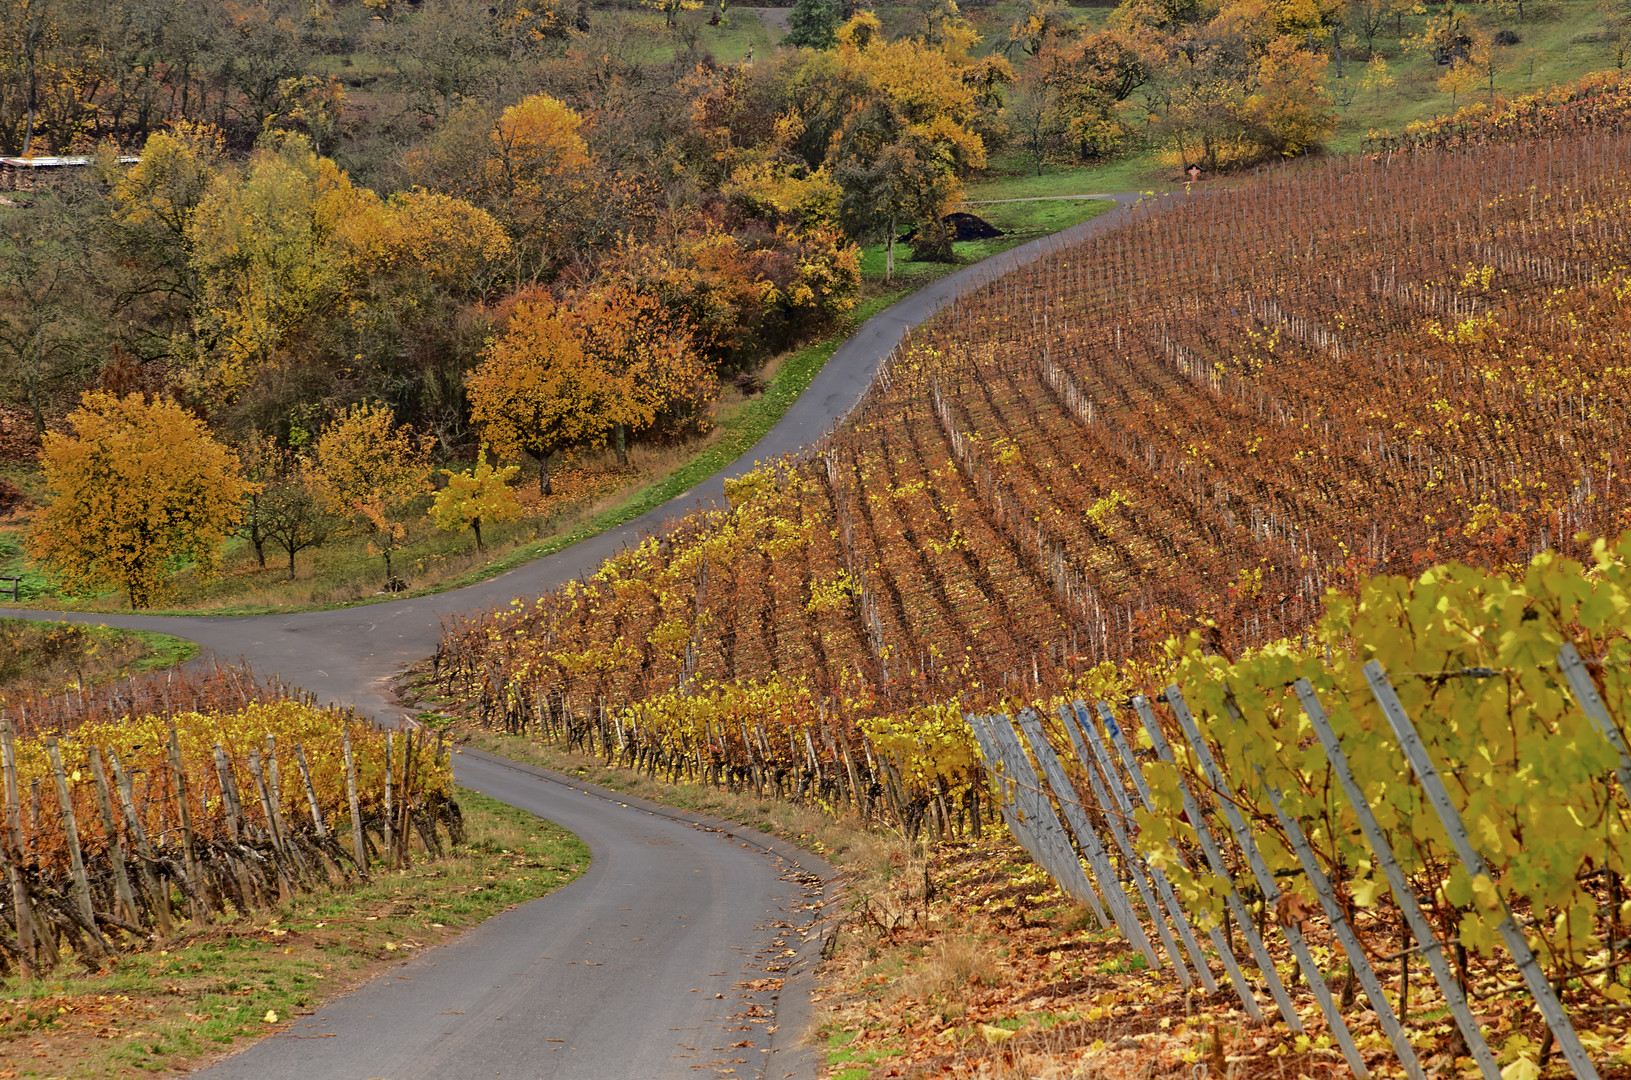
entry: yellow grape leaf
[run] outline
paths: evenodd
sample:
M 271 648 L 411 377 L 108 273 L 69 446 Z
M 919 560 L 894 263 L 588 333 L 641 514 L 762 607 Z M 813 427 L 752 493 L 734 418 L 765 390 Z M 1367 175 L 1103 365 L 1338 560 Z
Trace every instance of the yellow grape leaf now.
M 263 1022 L 270 1024 L 274 1024 L 279 1021 L 279 1017 L 276 1011 L 271 1011 L 269 1010 L 263 1018 Z
M 1492 912 L 1500 909 L 1500 898 L 1493 881 L 1487 874 L 1481 874 L 1471 878 L 1471 884 L 1475 901 L 1481 909 Z
M 1501 1070 L 1501 1080 L 1538 1080 L 1541 1074 L 1539 1069 L 1532 1059 L 1525 1057 L 1520 1057 Z
M 1370 908 L 1375 906 L 1378 895 L 1386 893 L 1388 889 L 1385 879 L 1373 878 L 1355 880 L 1351 886 L 1351 896 L 1355 903 L 1362 908 Z
M 983 1023 L 978 1025 L 978 1029 L 985 1042 L 993 1044 L 1004 1042 L 1014 1037 L 1015 1031 Z

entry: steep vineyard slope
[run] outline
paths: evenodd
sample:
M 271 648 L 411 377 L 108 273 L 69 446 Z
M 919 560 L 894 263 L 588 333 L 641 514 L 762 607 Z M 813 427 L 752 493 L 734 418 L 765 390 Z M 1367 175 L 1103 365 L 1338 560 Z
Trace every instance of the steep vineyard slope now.
M 1240 189 L 1146 211 L 1128 227 L 1058 253 L 966 296 L 901 347 L 850 421 L 804 460 L 767 468 L 730 487 L 731 509 L 700 514 L 610 561 L 594 579 L 449 630 L 438 669 L 512 720 L 635 705 L 617 731 L 709 744 L 715 753 L 765 764 L 818 753 L 799 729 L 814 716 L 857 721 L 878 748 L 895 732 L 932 741 L 937 703 L 973 705 L 1066 691 L 1092 664 L 1129 657 L 1184 626 L 1200 625 L 1225 651 L 1300 632 L 1328 587 L 1452 558 L 1499 567 L 1627 525 L 1623 458 L 1631 387 L 1626 223 L 1631 189 L 1631 138 L 1601 136 L 1288 167 Z

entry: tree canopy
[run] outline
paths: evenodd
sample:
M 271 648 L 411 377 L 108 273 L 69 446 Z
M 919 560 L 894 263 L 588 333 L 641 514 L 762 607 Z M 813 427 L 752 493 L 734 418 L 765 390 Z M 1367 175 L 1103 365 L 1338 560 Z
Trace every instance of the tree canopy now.
M 548 496 L 552 492 L 549 459 L 558 452 L 575 446 L 604 445 L 624 405 L 621 381 L 602 358 L 584 347 L 550 301 L 525 301 L 517 305 L 504 334 L 488 348 L 480 365 L 466 376 L 472 417 L 485 439 L 499 454 L 532 456 L 540 466 L 540 492 Z
M 170 399 L 145 400 L 138 392 L 121 398 L 91 391 L 67 418 L 71 433 L 47 432 L 41 462 L 49 501 L 29 532 L 29 554 L 49 566 L 71 590 L 85 592 L 116 586 L 124 590 L 133 608 L 147 607 L 164 595 L 169 574 L 180 561 L 191 561 L 202 574 L 215 568 L 221 543 L 234 532 L 243 501 L 251 489 L 233 452 L 213 439 L 198 418 Z

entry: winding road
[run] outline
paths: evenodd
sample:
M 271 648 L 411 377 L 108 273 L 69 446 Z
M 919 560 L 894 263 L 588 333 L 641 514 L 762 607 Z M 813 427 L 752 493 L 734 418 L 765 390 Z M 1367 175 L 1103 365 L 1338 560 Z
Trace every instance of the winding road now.
M 592 865 L 578 880 L 415 959 L 199 1074 L 217 1080 L 416 1080 L 456 1076 L 588 1080 L 661 1080 L 701 1074 L 776 1079 L 815 1075 L 814 1055 L 795 1048 L 809 1007 L 807 983 L 798 977 L 812 965 L 825 864 L 778 842 L 596 788 L 491 755 L 467 751 L 455 758 L 456 781 L 562 825 L 590 845 Z M 867 389 L 879 365 L 908 331 L 963 292 L 1057 248 L 1118 227 L 1128 216 L 1118 210 L 965 268 L 917 291 L 868 321 L 838 349 L 785 416 L 742 458 L 680 497 L 612 530 L 479 584 L 434 596 L 318 612 L 250 617 L 117 615 L 2 609 L 9 615 L 156 630 L 197 641 L 223 660 L 247 659 L 257 668 L 385 723 L 403 716 L 390 702 L 389 681 L 437 647 L 442 618 L 541 593 L 596 569 L 606 558 L 689 509 L 721 498 L 724 481 L 815 441 L 846 416 Z M 1139 196 L 1115 195 L 1123 208 Z

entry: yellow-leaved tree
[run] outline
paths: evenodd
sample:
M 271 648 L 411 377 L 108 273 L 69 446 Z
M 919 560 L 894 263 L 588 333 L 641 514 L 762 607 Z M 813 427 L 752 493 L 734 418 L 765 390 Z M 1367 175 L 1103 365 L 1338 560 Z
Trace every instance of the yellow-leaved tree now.
M 515 520 L 521 514 L 521 507 L 508 483 L 520 471 L 518 466 L 495 467 L 488 458 L 487 447 L 482 445 L 475 465 L 470 469 L 459 472 L 441 470 L 448 479 L 447 486 L 436 493 L 429 513 L 439 529 L 456 533 L 468 528 L 473 531 L 478 552 L 483 550 L 481 531 L 483 522 L 499 522 Z
M 976 128 L 986 92 L 1011 79 L 1011 68 L 999 57 L 974 65 L 966 54 L 974 32 L 956 15 L 956 4 L 946 4 L 949 17 L 923 36 L 886 41 L 878 18 L 869 11 L 860 12 L 839 28 L 836 58 L 843 72 L 866 90 L 834 138 L 829 158 L 833 178 L 841 190 L 840 215 L 853 235 L 882 234 L 886 240 L 886 277 L 893 276 L 894 238 L 902 221 L 918 224 L 917 257 L 949 261 L 952 257 L 951 239 L 942 219 L 962 195 L 962 172 L 985 164 L 985 146 Z
M 406 156 L 407 169 L 417 183 L 461 197 L 491 213 L 504 227 L 511 241 L 512 275 L 515 282 L 536 281 L 571 237 L 570 219 L 593 197 L 595 162 L 580 131 L 584 120 L 568 106 L 549 95 L 533 94 L 493 116 L 483 105 L 469 104 L 458 110 L 423 145 Z
M 406 539 L 405 519 L 416 502 L 429 492 L 428 438 L 417 437 L 408 426 L 397 426 L 389 407 L 360 403 L 339 416 L 319 436 L 316 447 L 316 491 L 329 510 L 350 517 L 370 535 L 370 552 L 384 557 L 388 590 L 402 587 L 392 570 L 392 555 Z
M 473 421 L 497 454 L 511 456 L 524 453 L 539 462 L 541 495 L 551 495 L 550 457 L 561 450 L 582 445 L 603 445 L 616 420 L 624 392 L 617 375 L 584 349 L 549 301 L 524 301 L 517 305 L 505 333 L 488 348 L 480 365 L 468 374 L 466 387 Z
M 337 238 L 352 282 L 348 308 L 354 315 L 366 307 L 385 309 L 400 307 L 432 289 L 455 296 L 480 296 L 508 268 L 512 247 L 502 227 L 490 214 L 460 199 L 422 190 L 396 193 L 387 200 L 360 203 L 353 214 L 338 224 Z
M 50 567 L 72 591 L 87 591 L 115 586 L 124 589 L 133 608 L 147 607 L 164 595 L 172 566 L 189 559 L 206 575 L 215 568 L 221 543 L 235 531 L 243 501 L 254 486 L 242 477 L 238 457 L 212 437 L 198 418 L 169 399 L 147 400 L 138 392 L 120 398 L 102 392 L 88 392 L 68 419 L 73 433 L 47 432 L 41 457 L 48 503 L 28 534 L 29 554 Z
M 304 321 L 332 310 L 345 294 L 350 272 L 346 251 L 332 241 L 343 222 L 379 200 L 372 192 L 356 187 L 330 159 L 318 157 L 303 136 L 288 136 L 277 150 L 258 149 L 240 174 L 223 173 L 215 177 L 186 227 L 200 290 L 200 354 L 193 375 L 211 394 L 228 399 L 249 384 Z

